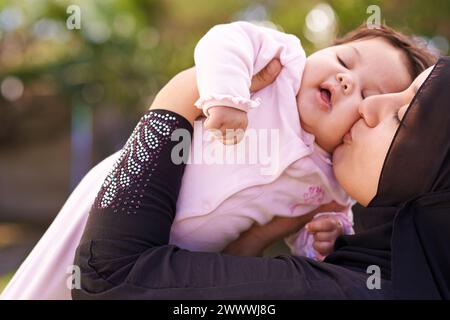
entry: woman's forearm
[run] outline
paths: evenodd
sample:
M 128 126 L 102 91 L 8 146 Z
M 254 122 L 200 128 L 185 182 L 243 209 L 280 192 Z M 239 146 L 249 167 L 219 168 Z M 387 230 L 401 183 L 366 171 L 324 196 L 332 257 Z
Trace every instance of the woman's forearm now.
M 190 139 L 193 129 L 189 121 L 175 113 L 165 110 L 153 109 L 143 116 L 125 145 L 118 160 L 103 184 L 91 209 L 84 233 L 77 251 L 75 263 L 82 270 L 82 281 L 86 290 L 102 292 L 118 285 L 126 280 L 138 259 L 144 253 L 168 244 L 170 230 L 175 214 L 178 195 L 185 164 L 174 157 L 186 156 L 189 151 L 190 142 L 183 144 L 188 147 L 173 154 L 180 142 L 173 139 L 175 132 L 182 139 Z M 74 291 L 75 298 L 79 291 Z
M 194 103 L 198 100 L 199 96 L 196 79 L 195 67 L 182 71 L 170 80 L 161 90 L 156 96 L 149 110 L 156 109 L 162 109 L 171 111 L 176 113 L 187 119 L 192 124 L 196 119 L 202 115 L 202 110 L 194 106 Z
M 123 150 L 118 162 L 103 185 L 91 210 L 84 234 L 76 253 L 75 264 L 80 267 L 82 289 L 72 289 L 72 296 L 76 299 L 125 299 L 129 298 L 144 299 L 234 299 L 253 298 L 257 291 L 259 297 L 268 299 L 299 297 L 304 279 L 298 277 L 296 271 L 306 261 L 298 260 L 293 257 L 274 258 L 239 257 L 218 253 L 190 252 L 168 244 L 171 225 L 175 215 L 177 198 L 185 164 L 175 164 L 172 151 L 178 142 L 170 139 L 171 134 L 176 130 L 186 130 L 192 133 L 192 127 L 186 119 L 165 110 L 152 110 L 142 118 Z M 299 281 L 298 289 L 286 291 L 286 285 Z M 260 292 L 261 288 L 270 288 L 264 292 Z
M 284 238 L 296 232 L 305 226 L 309 222 L 310 222 L 317 213 L 325 212 L 338 211 L 342 210 L 343 207 L 334 202 L 323 205 L 302 216 L 292 217 L 275 216 L 270 222 L 264 225 L 259 225 L 255 223 L 253 226 L 241 234 L 239 238 L 229 243 L 223 251 L 225 253 L 241 256 L 260 256 L 266 248 L 275 242 Z

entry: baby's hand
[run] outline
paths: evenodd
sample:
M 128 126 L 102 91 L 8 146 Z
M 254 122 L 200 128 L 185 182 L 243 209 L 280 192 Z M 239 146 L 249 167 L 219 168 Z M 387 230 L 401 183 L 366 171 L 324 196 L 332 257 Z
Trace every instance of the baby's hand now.
M 313 247 L 317 252 L 323 256 L 327 256 L 329 254 L 333 252 L 334 248 L 335 241 L 338 237 L 344 233 L 344 228 L 342 223 L 337 217 L 333 216 L 323 216 L 317 218 L 310 222 L 305 226 L 306 230 L 313 235 L 314 242 L 313 243 Z
M 243 137 L 248 123 L 247 113 L 244 111 L 235 108 L 223 106 L 216 106 L 208 109 L 209 115 L 204 125 L 206 129 L 212 129 L 216 130 L 217 135 L 219 139 L 221 139 L 224 144 L 235 144 L 239 142 Z

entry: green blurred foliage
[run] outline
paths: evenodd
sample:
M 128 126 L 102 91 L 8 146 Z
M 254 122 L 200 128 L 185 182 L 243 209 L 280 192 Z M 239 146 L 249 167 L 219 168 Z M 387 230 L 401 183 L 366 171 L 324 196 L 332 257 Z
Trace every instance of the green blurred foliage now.
M 0 80 L 9 75 L 14 75 L 21 79 L 27 89 L 59 95 L 68 107 L 73 99 L 84 99 L 92 107 L 101 104 L 111 104 L 124 110 L 142 110 L 144 105 L 148 105 L 153 94 L 173 75 L 183 69 L 193 65 L 193 50 L 197 41 L 213 25 L 242 18 L 253 8 L 265 8 L 267 19 L 282 27 L 284 31 L 300 36 L 308 54 L 317 48 L 303 36 L 306 15 L 319 1 L 281 0 L 250 1 L 226 0 L 63 0 L 54 1 L 10 0 L 1 0 L 0 10 L 13 7 L 20 9 L 23 15 L 23 24 L 17 29 L 10 32 L 0 31 Z M 430 2 L 415 0 L 393 0 L 385 1 L 363 0 L 332 0 L 327 2 L 334 8 L 337 17 L 339 34 L 343 34 L 364 22 L 368 16 L 366 10 L 369 5 L 375 4 L 381 6 L 383 22 L 404 31 L 430 37 L 438 34 L 450 39 L 450 1 L 444 0 Z M 64 25 L 67 18 L 66 8 L 73 3 L 81 7 L 81 30 L 67 30 Z M 57 36 L 45 36 L 53 28 Z
M 0 277 L 0 295 L 1 293 L 11 279 L 13 275 L 13 272 L 11 272 L 5 275 Z

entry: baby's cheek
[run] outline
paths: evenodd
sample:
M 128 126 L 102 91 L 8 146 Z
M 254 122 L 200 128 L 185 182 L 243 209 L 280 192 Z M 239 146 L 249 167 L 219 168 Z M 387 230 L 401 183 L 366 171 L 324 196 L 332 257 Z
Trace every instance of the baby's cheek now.
M 330 120 L 332 121 L 329 121 L 327 126 L 322 129 L 325 129 L 325 131 L 322 135 L 328 144 L 330 149 L 333 150 L 337 147 L 342 144 L 344 136 L 344 135 L 348 133 L 352 127 L 353 123 L 348 126 L 344 126 L 343 122 L 339 122 L 339 120 L 331 119 Z
M 353 106 L 349 106 L 344 110 L 338 114 L 336 114 L 336 118 L 332 121 L 335 125 L 335 129 L 337 134 L 341 136 L 341 138 L 348 132 L 349 132 L 352 127 L 361 117 L 359 113 L 358 103 L 353 103 L 352 102 Z

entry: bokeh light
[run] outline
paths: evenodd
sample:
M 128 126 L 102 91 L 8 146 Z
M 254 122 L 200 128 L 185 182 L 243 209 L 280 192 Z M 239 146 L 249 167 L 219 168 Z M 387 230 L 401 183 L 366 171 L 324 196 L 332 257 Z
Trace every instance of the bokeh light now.
M 24 18 L 23 13 L 21 9 L 17 7 L 7 7 L 0 12 L 0 29 L 2 29 L 6 31 L 12 31 L 20 27 L 21 27 L 24 22 Z
M 316 47 L 321 47 L 327 45 L 332 41 L 336 34 L 336 29 L 337 23 L 335 13 L 333 9 L 329 4 L 325 3 L 319 3 L 308 13 L 306 17 L 305 22 L 304 34 L 307 39 L 314 43 Z
M 9 76 L 4 79 L 1 83 L 1 92 L 4 98 L 10 101 L 15 101 L 19 99 L 22 95 L 24 90 L 24 86 L 22 82 L 19 78 L 13 76 Z

